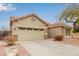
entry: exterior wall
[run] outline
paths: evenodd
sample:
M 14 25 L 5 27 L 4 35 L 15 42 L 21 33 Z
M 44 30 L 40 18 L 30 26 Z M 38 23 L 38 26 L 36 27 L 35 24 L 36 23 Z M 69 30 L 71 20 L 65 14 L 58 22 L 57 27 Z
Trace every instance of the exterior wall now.
M 51 29 L 49 29 L 49 36 L 50 38 L 53 38 L 55 35 L 63 35 L 64 38 L 71 38 L 72 34 L 71 34 L 71 31 L 70 31 L 70 35 L 67 35 L 67 33 L 69 33 L 66 29 L 68 29 L 63 27 L 56 27 L 56 28 L 51 28 Z M 71 30 L 71 29 L 70 30 Z
M 73 33 L 72 36 L 73 39 L 79 39 L 79 33 Z
M 64 28 L 62 29 L 63 33 L 64 38 L 66 35 L 66 28 Z
M 71 29 L 67 30 L 69 28 L 65 28 L 65 30 L 64 34 L 65 32 L 64 37 L 66 40 L 69 39 L 67 40 L 71 39 L 72 35 L 71 34 Z
M 13 23 L 12 28 L 12 34 L 17 34 L 18 30 L 18 27 L 22 27 L 31 28 L 39 28 L 46 29 L 46 26 L 40 21 L 34 17 L 35 18 L 35 22 L 31 22 L 33 21 L 31 20 L 33 17 L 27 17 L 29 18 L 25 18 L 16 22 Z
M 49 37 L 52 38 L 55 36 L 53 35 L 63 35 L 63 32 L 61 27 L 56 27 L 58 28 L 53 28 L 49 29 Z
M 56 27 L 58 28 L 53 28 L 49 29 L 49 37 L 52 38 L 55 36 L 53 35 L 63 35 L 65 37 L 63 38 L 67 40 L 68 38 L 68 40 L 71 39 L 69 40 L 74 39 L 79 39 L 79 33 L 73 33 L 73 28 L 68 28 Z M 69 33 L 69 34 L 68 35 L 68 33 Z
M 29 18 L 25 18 L 21 20 L 16 21 L 18 22 L 13 22 L 12 27 L 12 35 L 18 35 L 18 39 L 22 39 L 20 40 L 25 39 L 27 39 L 31 40 L 32 39 L 36 39 L 34 38 L 39 39 L 37 38 L 41 39 L 44 39 L 44 34 L 45 36 L 46 31 L 40 31 L 26 30 L 19 30 L 18 27 L 30 28 L 34 28 L 47 29 L 45 24 L 41 22 L 41 21 L 34 17 L 27 17 Z M 31 20 L 34 18 L 35 18 L 35 20 Z M 31 34 L 32 34 L 32 35 L 31 36 Z M 29 39 L 29 38 L 30 38 L 31 39 Z

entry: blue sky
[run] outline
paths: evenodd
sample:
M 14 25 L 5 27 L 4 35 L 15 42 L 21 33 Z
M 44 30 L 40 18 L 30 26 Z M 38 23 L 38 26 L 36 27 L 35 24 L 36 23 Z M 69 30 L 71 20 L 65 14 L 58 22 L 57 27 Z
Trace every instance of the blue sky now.
M 55 23 L 58 19 L 57 20 L 57 16 L 60 16 L 58 15 L 62 12 L 60 11 L 64 11 L 62 10 L 64 9 L 66 4 L 56 3 L 58 4 L 54 3 L 49 4 L 51 3 L 39 3 L 41 4 L 37 3 L 36 4 L 32 3 L 8 3 L 6 4 L 0 4 L 0 28 L 3 27 L 8 28 L 9 26 L 9 20 L 10 16 L 21 16 L 30 14 L 34 13 L 41 17 L 42 19 L 46 21 L 51 23 Z

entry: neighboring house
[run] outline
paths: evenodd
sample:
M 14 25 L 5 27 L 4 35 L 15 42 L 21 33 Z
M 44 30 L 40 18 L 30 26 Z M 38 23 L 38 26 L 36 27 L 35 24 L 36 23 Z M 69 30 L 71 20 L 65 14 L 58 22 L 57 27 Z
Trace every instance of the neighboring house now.
M 11 32 L 12 30 L 12 35 L 17 35 L 18 36 L 18 40 L 40 40 L 45 39 L 47 34 L 48 34 L 47 31 L 47 23 L 40 18 L 34 14 L 32 14 L 30 15 L 18 17 L 13 17 L 11 16 L 10 20 L 11 18 L 10 26 Z
M 63 35 L 64 38 L 70 38 L 74 35 L 72 35 L 73 33 L 72 32 L 72 28 L 67 25 L 66 25 L 62 23 L 60 23 L 50 24 L 42 20 L 41 18 L 34 14 L 32 14 L 28 15 L 19 17 L 11 16 L 10 19 L 10 29 L 12 33 L 12 35 L 17 35 L 18 39 L 16 40 L 40 40 L 48 38 L 52 38 L 56 35 Z
M 2 40 L 2 34 L 0 29 L 0 40 Z
M 0 33 L 0 40 L 4 40 L 4 36 L 5 37 L 10 34 L 10 31 L 8 30 L 1 30 Z

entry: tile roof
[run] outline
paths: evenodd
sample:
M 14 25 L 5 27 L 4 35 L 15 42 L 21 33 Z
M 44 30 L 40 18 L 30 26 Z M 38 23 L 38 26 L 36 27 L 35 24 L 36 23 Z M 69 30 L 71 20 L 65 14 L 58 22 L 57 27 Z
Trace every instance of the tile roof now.
M 56 23 L 54 24 L 49 24 L 48 28 L 55 28 L 60 27 L 67 28 L 71 28 L 69 26 L 63 23 Z

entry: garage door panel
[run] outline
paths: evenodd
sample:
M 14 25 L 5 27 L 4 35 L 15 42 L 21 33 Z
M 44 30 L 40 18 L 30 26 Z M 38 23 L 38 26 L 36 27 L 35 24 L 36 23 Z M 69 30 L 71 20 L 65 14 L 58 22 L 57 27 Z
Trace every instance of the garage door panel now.
M 37 40 L 44 39 L 44 31 L 37 31 L 31 30 L 23 31 L 19 30 L 18 35 L 18 40 Z

